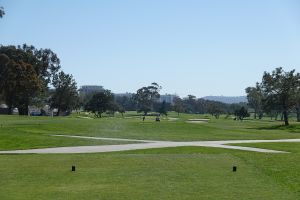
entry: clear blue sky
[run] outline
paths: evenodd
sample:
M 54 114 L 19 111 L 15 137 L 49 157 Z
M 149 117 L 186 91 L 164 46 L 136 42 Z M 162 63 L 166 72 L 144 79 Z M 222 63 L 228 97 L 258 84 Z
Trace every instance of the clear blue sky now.
M 134 92 L 139 88 L 147 85 L 154 81 L 163 86 L 162 93 L 176 93 L 182 96 L 193 94 L 199 97 L 209 95 L 244 95 L 244 89 L 260 81 L 264 71 L 270 71 L 277 67 L 282 66 L 286 70 L 295 69 L 300 72 L 300 0 L 266 0 L 236 1 L 210 0 L 203 1 L 197 0 L 138 0 L 134 1 L 120 0 L 21 0 L 0 0 L 0 6 L 4 7 L 6 14 L 0 21 L 0 43 L 4 45 L 11 44 L 15 45 L 24 43 L 31 44 L 39 48 L 50 48 L 60 56 L 63 71 L 73 75 L 79 85 L 90 84 L 102 85 L 114 92 Z

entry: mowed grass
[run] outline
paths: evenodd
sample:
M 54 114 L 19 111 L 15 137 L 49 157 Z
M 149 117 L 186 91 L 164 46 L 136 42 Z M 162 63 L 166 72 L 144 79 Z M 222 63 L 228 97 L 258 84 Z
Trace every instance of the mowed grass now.
M 0 199 L 6 200 L 57 199 L 105 199 L 109 200 L 120 199 L 173 199 L 196 199 L 203 199 L 254 200 L 261 199 L 280 200 L 284 199 L 291 200 L 300 199 L 300 143 L 261 143 L 259 144 L 241 144 L 245 146 L 249 146 L 287 151 L 292 153 L 284 154 L 275 154 L 248 152 L 236 150 L 198 147 L 181 147 L 92 154 L 16 155 L 0 155 Z M 0 150 L 21 149 L 45 147 L 114 144 L 118 141 L 86 140 L 82 139 L 55 137 L 48 135 L 57 134 L 97 136 L 143 139 L 172 140 L 177 141 L 244 139 L 267 139 L 300 138 L 299 124 L 295 123 L 288 127 L 280 126 L 282 122 L 271 122 L 266 119 L 261 121 L 257 120 L 246 120 L 242 122 L 238 122 L 231 119 L 211 119 L 209 123 L 193 124 L 186 123 L 186 119 L 209 117 L 197 115 L 182 115 L 178 120 L 172 121 L 164 118 L 159 124 L 149 117 L 144 123 L 139 117 L 123 118 L 85 119 L 75 117 L 60 117 L 56 118 L 38 117 L 0 116 Z M 71 165 L 76 165 L 76 172 L 71 172 Z M 237 172 L 232 172 L 232 165 L 237 166 Z
M 126 144 L 130 142 L 122 141 L 96 140 L 79 139 L 75 138 L 54 137 L 50 135 L 61 134 L 71 134 L 80 135 L 81 130 L 92 125 L 93 124 L 97 124 L 96 120 L 90 124 L 85 120 L 75 118 L 67 117 L 49 118 L 51 117 L 39 117 L 17 116 L 0 116 L 0 150 L 26 149 L 51 147 L 74 146 L 97 145 Z
M 209 148 L 189 147 L 180 147 L 176 148 L 168 148 L 130 151 L 119 153 L 63 155 L 0 155 L 0 184 L 0 199 L 105 199 L 110 200 L 119 199 L 220 199 L 236 200 L 234 199 L 270 199 L 275 200 L 289 199 L 294 200 L 300 198 L 299 181 L 300 166 L 294 162 L 300 159 L 299 153 L 283 154 L 268 154 Z M 299 144 L 291 144 L 291 149 L 300 148 Z M 76 172 L 71 172 L 71 165 L 76 165 Z M 232 165 L 237 165 L 237 172 L 232 172 Z
M 246 139 L 270 139 L 293 138 L 300 138 L 300 124 L 294 123 L 288 127 L 282 127 L 282 122 L 270 122 L 268 119 L 264 120 L 245 120 L 242 122 L 224 118 L 218 119 L 211 118 L 210 122 L 197 124 L 186 123 L 186 119 L 197 118 L 207 118 L 210 116 L 181 114 L 177 120 L 170 120 L 164 117 L 161 122 L 155 122 L 153 117 L 147 117 L 144 123 L 140 117 L 128 115 L 126 118 L 117 117 L 115 118 L 107 117 L 100 119 L 86 119 L 75 117 L 38 117 L 0 116 L 0 150 L 36 148 L 64 146 L 93 145 L 114 144 L 125 143 L 125 142 L 97 140 L 86 140 L 71 138 L 54 137 L 50 135 L 59 134 L 105 137 L 122 138 L 158 140 L 183 141 L 208 140 L 223 140 Z M 177 117 L 175 113 L 171 113 L 172 118 Z

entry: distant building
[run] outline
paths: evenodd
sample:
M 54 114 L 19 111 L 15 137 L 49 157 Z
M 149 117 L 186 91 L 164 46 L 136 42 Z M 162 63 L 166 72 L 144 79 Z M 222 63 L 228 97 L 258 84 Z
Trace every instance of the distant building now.
M 164 100 L 167 103 L 173 104 L 174 98 L 179 96 L 175 94 L 163 94 L 165 95 L 160 95 L 160 99 L 159 97 L 156 101 L 160 102 L 161 104 Z M 127 93 L 116 93 L 114 94 L 116 98 L 117 97 L 122 97 L 126 96 L 126 97 L 130 98 L 135 94 L 131 93 L 125 92 Z
M 104 90 L 103 86 L 93 85 L 83 85 L 85 86 L 81 86 L 81 89 L 80 87 L 79 92 L 80 96 L 85 96 L 90 94 L 94 94 L 99 92 L 103 92 Z
M 123 96 L 130 98 L 133 96 L 133 93 L 129 93 L 127 92 L 125 93 L 114 93 L 115 97 L 125 97 Z
M 173 104 L 174 98 L 179 96 L 175 95 L 177 94 L 166 94 L 164 95 L 160 95 L 159 102 L 161 102 L 165 101 L 167 103 Z

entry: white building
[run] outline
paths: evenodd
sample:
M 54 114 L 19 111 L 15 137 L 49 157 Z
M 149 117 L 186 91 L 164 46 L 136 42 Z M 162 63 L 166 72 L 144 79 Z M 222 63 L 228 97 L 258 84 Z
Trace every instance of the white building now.
M 164 95 L 160 95 L 159 102 L 161 102 L 165 101 L 167 103 L 173 104 L 174 98 L 179 96 L 175 95 L 177 94 L 166 94 Z

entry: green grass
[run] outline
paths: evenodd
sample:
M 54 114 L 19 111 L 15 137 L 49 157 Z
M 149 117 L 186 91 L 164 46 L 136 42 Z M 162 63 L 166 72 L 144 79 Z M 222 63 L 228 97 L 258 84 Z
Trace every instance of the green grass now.
M 181 114 L 179 120 L 171 121 L 164 119 L 160 122 L 155 122 L 153 117 L 147 117 L 145 123 L 139 118 L 120 118 L 84 119 L 75 117 L 59 117 L 55 118 L 45 117 L 38 117 L 0 116 L 0 150 L 11 149 L 19 149 L 48 147 L 63 146 L 115 144 L 120 143 L 115 141 L 86 140 L 66 138 L 56 138 L 48 135 L 58 134 L 75 135 L 107 137 L 157 140 L 184 141 L 207 140 L 222 140 L 245 139 L 270 139 L 293 138 L 300 138 L 300 124 L 294 123 L 288 127 L 281 126 L 282 122 L 270 122 L 267 120 L 246 120 L 242 122 L 229 119 L 221 119 L 217 120 L 213 118 L 207 123 L 195 124 L 185 123 L 188 118 L 206 118 L 209 116 Z M 171 114 L 173 118 L 177 115 Z
M 232 145 L 239 146 L 252 147 L 263 148 L 277 150 L 281 151 L 285 151 L 295 153 L 300 153 L 300 143 L 282 142 L 283 143 L 277 142 L 275 143 L 252 143 L 234 144 L 230 144 Z
M 132 151 L 120 153 L 68 155 L 0 155 L 0 174 L 1 178 L 0 199 L 121 199 L 240 199 L 295 199 L 300 198 L 299 189 L 299 167 L 295 163 L 290 173 L 291 167 L 276 163 L 277 158 L 288 155 L 275 155 L 208 148 L 187 147 Z M 299 158 L 299 154 L 289 154 L 287 160 Z M 238 172 L 232 172 L 232 165 L 238 166 Z M 71 167 L 75 163 L 77 171 L 71 173 Z
M 275 182 L 285 186 L 297 194 L 298 199 L 300 199 L 300 143 L 261 143 L 257 144 L 254 143 L 250 144 L 239 144 L 239 146 L 245 146 L 261 148 L 271 149 L 284 151 L 291 152 L 287 154 L 260 154 L 256 156 L 255 154 L 249 154 L 249 157 L 243 157 L 244 161 L 250 165 L 254 165 L 261 171 L 268 176 L 273 178 Z
M 56 118 L 42 117 L 34 117 L 4 116 L 0 116 L 0 150 L 25 149 L 40 148 L 53 147 L 68 146 L 101 145 L 120 144 L 124 144 L 129 142 L 119 141 L 94 140 L 71 138 L 58 137 L 50 136 L 56 134 L 73 134 L 80 135 L 82 129 L 90 125 L 86 123 L 87 119 L 66 118 L 60 117 Z M 98 122 L 93 121 L 94 125 Z
M 227 149 L 196 147 L 181 147 L 92 154 L 17 155 L 0 155 L 0 200 L 29 199 L 84 199 L 106 199 L 110 200 L 119 199 L 179 199 L 205 199 L 252 200 L 261 199 L 280 200 L 284 199 L 291 200 L 300 199 L 300 143 L 262 143 L 258 144 L 244 144 L 240 145 L 287 151 L 292 152 L 288 154 L 273 154 L 249 152 Z M 141 139 L 149 139 L 183 141 L 202 140 L 258 139 L 300 138 L 300 124 L 294 123 L 288 127 L 281 126 L 282 122 L 272 122 L 268 120 L 247 120 L 239 122 L 228 119 L 211 119 L 209 123 L 195 124 L 186 123 L 186 119 L 210 117 L 201 115 L 181 115 L 179 120 L 169 122 L 166 118 L 157 124 L 150 116 L 143 124 L 141 119 L 129 112 L 129 118 L 80 119 L 75 116 L 54 118 L 44 117 L 34 117 L 0 116 L 0 150 L 63 146 L 115 144 L 120 142 L 114 141 L 88 140 L 72 138 L 53 137 L 48 135 L 57 134 L 99 136 Z M 232 165 L 239 167 L 236 173 L 232 172 Z M 76 172 L 71 172 L 71 165 L 76 165 Z M 177 117 L 172 113 L 172 117 Z

